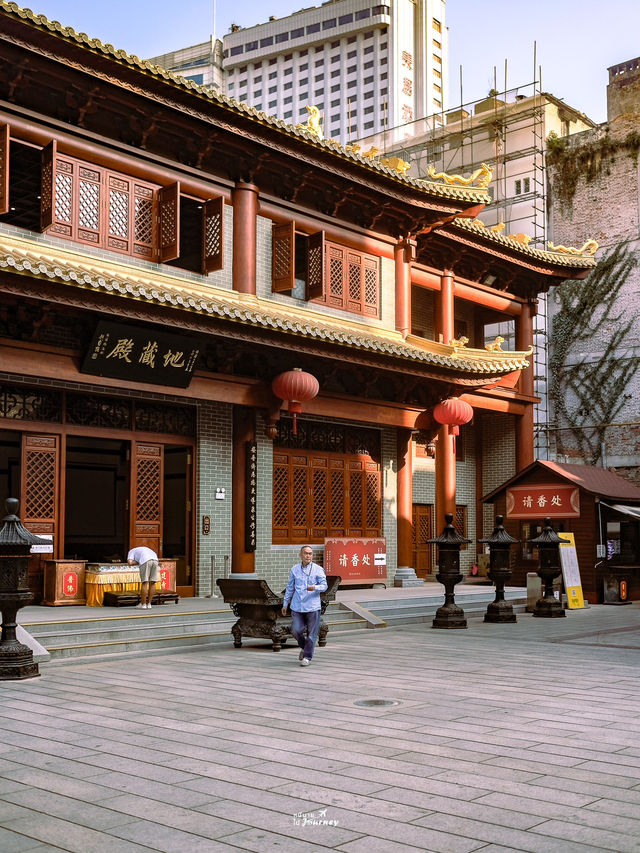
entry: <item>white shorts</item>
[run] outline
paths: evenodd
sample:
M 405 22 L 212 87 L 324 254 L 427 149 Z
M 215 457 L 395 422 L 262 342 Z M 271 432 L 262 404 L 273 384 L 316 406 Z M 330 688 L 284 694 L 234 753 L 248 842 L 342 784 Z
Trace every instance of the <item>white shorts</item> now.
M 141 582 L 157 582 L 159 579 L 159 568 L 158 561 L 152 559 L 139 566 Z

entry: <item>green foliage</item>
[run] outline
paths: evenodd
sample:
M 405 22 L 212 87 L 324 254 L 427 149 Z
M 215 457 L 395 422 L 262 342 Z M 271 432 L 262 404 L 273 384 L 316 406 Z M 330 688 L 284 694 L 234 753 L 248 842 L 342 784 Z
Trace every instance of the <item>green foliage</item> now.
M 579 145 L 572 145 L 569 137 L 559 137 L 552 131 L 547 138 L 547 164 L 554 169 L 553 179 L 555 194 L 564 205 L 572 205 L 579 179 L 583 177 L 587 183 L 591 183 L 604 172 L 607 176 L 618 152 L 627 153 L 637 167 L 640 145 L 640 133 L 632 131 L 623 139 L 614 141 L 607 130 L 604 135 L 591 137 L 590 140 Z
M 550 396 L 553 402 L 557 421 L 568 426 L 585 462 L 595 464 L 598 460 L 607 425 L 612 423 L 626 402 L 625 389 L 638 368 L 637 360 L 618 357 L 618 353 L 633 325 L 636 306 L 618 307 L 616 301 L 637 262 L 627 243 L 621 243 L 605 256 L 585 281 L 568 281 L 555 290 L 560 300 L 560 310 L 553 319 L 552 336 L 552 356 L 549 363 L 550 377 Z M 581 360 L 570 364 L 570 356 L 575 355 L 582 349 L 589 351 L 594 335 L 612 330 L 604 354 L 596 361 Z M 558 431 L 558 452 L 564 452 L 562 438 L 566 433 Z M 591 429 L 584 429 L 590 425 L 596 425 Z

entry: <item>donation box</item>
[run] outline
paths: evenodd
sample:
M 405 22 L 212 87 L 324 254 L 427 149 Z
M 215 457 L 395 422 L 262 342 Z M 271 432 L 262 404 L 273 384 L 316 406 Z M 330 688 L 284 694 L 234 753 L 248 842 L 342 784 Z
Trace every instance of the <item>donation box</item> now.
M 379 583 L 386 585 L 387 574 L 386 557 L 386 540 L 382 538 L 352 538 L 351 537 L 325 539 L 324 556 L 324 570 L 327 575 L 338 575 L 342 578 L 341 586 Z

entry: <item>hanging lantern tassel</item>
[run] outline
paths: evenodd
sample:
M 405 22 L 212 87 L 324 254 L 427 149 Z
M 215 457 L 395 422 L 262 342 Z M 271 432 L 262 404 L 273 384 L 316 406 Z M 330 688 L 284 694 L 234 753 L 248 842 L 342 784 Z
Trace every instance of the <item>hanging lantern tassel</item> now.
M 287 409 L 293 416 L 293 434 L 297 436 L 297 415 L 302 413 L 302 403 L 312 399 L 319 393 L 319 384 L 317 379 L 311 374 L 303 372 L 301 368 L 295 368 L 277 376 L 272 382 L 273 393 L 287 404 Z
M 448 433 L 454 437 L 454 451 L 455 449 L 455 439 L 459 434 L 459 426 L 468 423 L 473 417 L 473 410 L 472 406 L 458 398 L 450 398 L 439 403 L 435 406 L 432 413 L 434 420 L 443 425 L 448 426 Z

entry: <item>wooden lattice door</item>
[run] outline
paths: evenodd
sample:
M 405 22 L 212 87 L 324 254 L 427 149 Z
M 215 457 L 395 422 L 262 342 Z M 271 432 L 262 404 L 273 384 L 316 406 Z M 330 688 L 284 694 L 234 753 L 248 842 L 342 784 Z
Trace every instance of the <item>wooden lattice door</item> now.
M 413 527 L 414 553 L 413 564 L 417 575 L 423 579 L 432 573 L 432 546 L 427 544 L 427 540 L 433 537 L 433 506 L 413 504 Z
M 60 437 L 53 435 L 40 435 L 27 433 L 22 436 L 21 471 L 21 504 L 19 512 L 22 522 L 31 533 L 53 538 L 54 554 L 32 555 L 29 567 L 29 586 L 34 595 L 35 604 L 41 600 L 43 591 L 43 560 L 61 554 L 60 532 Z
M 132 442 L 130 509 L 130 547 L 146 546 L 152 549 L 161 557 L 162 553 L 163 488 L 164 466 L 163 445 L 141 442 Z

